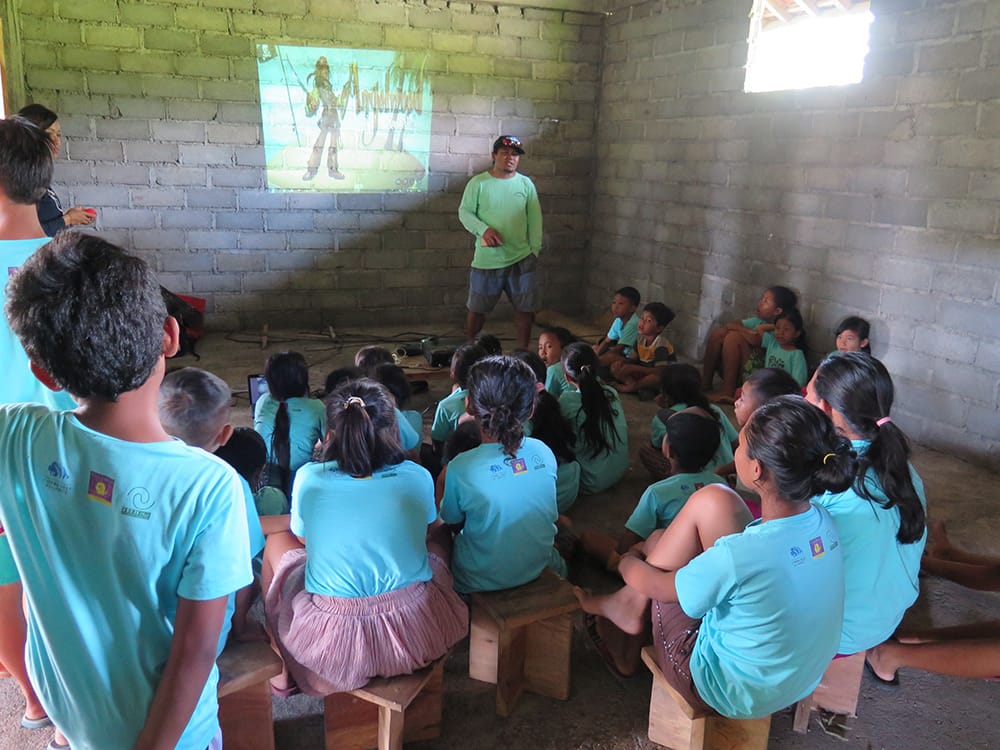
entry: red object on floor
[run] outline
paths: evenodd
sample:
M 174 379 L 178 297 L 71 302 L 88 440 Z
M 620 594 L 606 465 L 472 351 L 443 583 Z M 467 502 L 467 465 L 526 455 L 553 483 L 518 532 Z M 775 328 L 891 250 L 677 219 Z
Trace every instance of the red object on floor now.
M 175 296 L 187 303 L 204 315 L 206 307 L 206 299 L 189 295 L 177 294 Z M 204 326 L 187 326 L 190 335 L 196 338 L 200 338 L 204 336 Z

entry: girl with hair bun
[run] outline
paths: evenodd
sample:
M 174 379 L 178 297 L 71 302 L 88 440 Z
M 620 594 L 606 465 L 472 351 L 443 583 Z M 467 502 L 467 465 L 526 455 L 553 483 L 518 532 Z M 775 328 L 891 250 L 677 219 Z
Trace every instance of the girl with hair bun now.
M 616 484 L 628 468 L 628 449 L 626 416 L 617 391 L 603 383 L 598 374 L 599 360 L 593 348 L 583 343 L 575 343 L 563 349 L 562 364 L 569 390 L 563 392 L 559 399 L 560 410 L 576 431 L 576 456 L 581 468 L 580 491 L 587 494 L 599 492 Z
M 453 568 L 456 590 L 462 593 L 497 590 L 516 586 L 535 580 L 546 566 L 565 576 L 565 564 L 553 546 L 558 512 L 556 494 L 557 462 L 551 450 L 542 441 L 524 436 L 523 423 L 531 416 L 536 390 L 536 376 L 527 364 L 510 356 L 491 356 L 477 362 L 468 373 L 468 410 L 480 427 L 483 443 L 454 457 L 445 468 L 440 518 L 456 532 Z
M 850 489 L 816 498 L 835 518 L 840 529 L 845 561 L 846 601 L 841 654 L 852 654 L 874 647 L 890 637 L 919 593 L 918 573 L 926 539 L 926 503 L 922 481 L 909 463 L 910 450 L 906 436 L 889 417 L 895 392 L 891 378 L 883 363 L 867 354 L 858 352 L 834 355 L 822 362 L 807 387 L 807 399 L 830 417 L 840 433 L 849 439 L 859 456 L 858 472 Z
M 594 597 L 577 590 L 584 611 L 601 616 L 588 619 L 588 630 L 609 666 L 625 675 L 635 670 L 650 607 L 653 640 L 665 679 L 694 707 L 739 719 L 762 717 L 789 705 L 812 692 L 838 647 L 843 608 L 843 562 L 835 523 L 828 512 L 810 500 L 821 492 L 846 490 L 854 479 L 857 463 L 849 442 L 837 434 L 829 418 L 797 396 L 782 396 L 758 408 L 741 431 L 735 461 L 739 478 L 761 495 L 762 518 L 754 522 L 741 498 L 726 486 L 715 483 L 694 493 L 663 533 L 651 535 L 642 550 L 623 555 L 618 568 L 627 586 L 612 594 Z
M 366 378 L 342 384 L 328 399 L 326 432 L 320 462 L 302 466 L 295 482 L 289 531 L 269 535 L 265 550 L 262 583 L 268 632 L 286 670 L 271 683 L 274 690 L 282 695 L 300 691 L 319 696 L 358 688 L 373 678 L 411 673 L 438 658 L 467 633 L 467 608 L 454 592 L 448 567 L 451 540 L 446 528 L 437 521 L 432 478 L 425 468 L 405 459 L 401 450 L 394 400 L 384 386 Z

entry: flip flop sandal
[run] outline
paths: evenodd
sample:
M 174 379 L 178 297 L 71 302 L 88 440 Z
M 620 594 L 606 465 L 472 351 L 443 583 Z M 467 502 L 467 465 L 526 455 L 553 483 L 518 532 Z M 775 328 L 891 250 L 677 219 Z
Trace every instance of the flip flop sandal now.
M 45 728 L 52 725 L 50 718 L 46 715 L 34 719 L 30 718 L 25 714 L 21 719 L 20 724 L 23 729 L 35 730 Z
M 68 743 L 64 744 L 58 743 L 53 738 L 46 746 L 45 750 L 69 750 L 70 746 Z
M 633 678 L 635 674 L 627 674 L 622 672 L 617 666 L 606 644 L 597 629 L 597 616 L 590 613 L 584 613 L 584 620 L 585 630 L 591 644 L 596 651 L 600 659 L 611 674 L 620 681 L 624 681 Z

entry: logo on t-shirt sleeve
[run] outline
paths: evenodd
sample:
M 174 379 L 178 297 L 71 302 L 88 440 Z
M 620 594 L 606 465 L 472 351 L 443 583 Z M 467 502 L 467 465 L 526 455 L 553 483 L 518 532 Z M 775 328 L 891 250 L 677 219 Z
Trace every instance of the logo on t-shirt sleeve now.
M 516 476 L 527 472 L 527 466 L 526 461 L 522 458 L 514 458 L 510 463 L 513 473 Z
M 114 483 L 113 479 L 104 475 L 91 471 L 89 476 L 88 491 L 87 495 L 89 499 L 103 503 L 110 506 L 112 502 Z

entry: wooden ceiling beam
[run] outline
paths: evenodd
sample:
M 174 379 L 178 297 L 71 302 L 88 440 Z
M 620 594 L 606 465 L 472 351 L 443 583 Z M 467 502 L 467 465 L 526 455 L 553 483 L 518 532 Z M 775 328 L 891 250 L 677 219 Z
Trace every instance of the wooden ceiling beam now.
M 771 0 L 763 0 L 763 6 L 774 16 L 780 21 L 786 23 L 790 20 L 790 16 L 781 8 L 778 7 L 776 3 Z
M 820 10 L 815 1 L 816 0 L 793 0 L 807 15 L 815 17 L 820 14 Z

